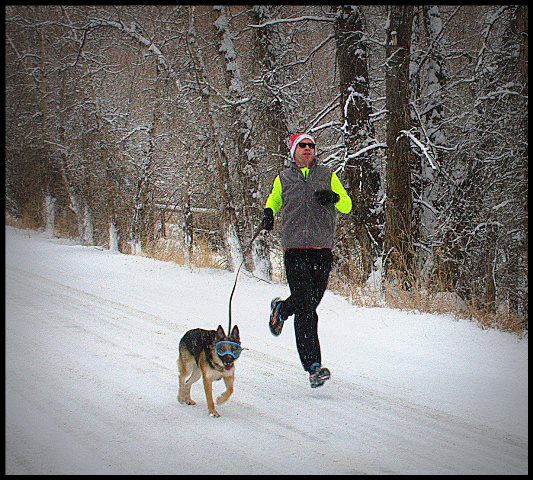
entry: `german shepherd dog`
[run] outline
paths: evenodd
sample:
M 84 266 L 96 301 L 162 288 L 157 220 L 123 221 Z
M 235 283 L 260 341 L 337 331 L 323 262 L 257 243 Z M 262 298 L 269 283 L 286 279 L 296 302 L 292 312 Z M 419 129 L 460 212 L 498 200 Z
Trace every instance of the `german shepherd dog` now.
M 227 389 L 216 399 L 219 405 L 227 401 L 233 392 L 235 368 L 234 362 L 241 352 L 239 331 L 237 326 L 233 327 L 231 334 L 227 337 L 222 326 L 219 325 L 217 330 L 206 330 L 198 328 L 187 331 L 181 339 L 179 345 L 179 357 L 177 361 L 179 368 L 179 386 L 178 401 L 182 404 L 193 405 L 197 404 L 190 396 L 191 385 L 202 377 L 209 415 L 216 417 L 220 416 L 215 407 L 212 394 L 212 382 L 223 378 Z

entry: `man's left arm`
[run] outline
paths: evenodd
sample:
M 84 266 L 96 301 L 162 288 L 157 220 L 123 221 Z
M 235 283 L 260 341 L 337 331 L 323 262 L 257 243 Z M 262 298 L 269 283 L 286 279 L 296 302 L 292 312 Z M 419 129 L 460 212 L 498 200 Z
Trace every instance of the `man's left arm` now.
M 335 172 L 332 172 L 331 179 L 331 187 L 332 191 L 338 194 L 340 198 L 335 204 L 335 207 L 342 213 L 347 214 L 351 212 L 352 206 L 352 201 L 343 186 Z

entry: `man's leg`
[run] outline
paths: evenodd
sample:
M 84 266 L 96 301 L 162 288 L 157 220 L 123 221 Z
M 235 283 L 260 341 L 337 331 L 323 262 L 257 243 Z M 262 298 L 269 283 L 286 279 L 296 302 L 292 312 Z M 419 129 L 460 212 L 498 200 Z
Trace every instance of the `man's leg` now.
M 327 249 L 317 249 L 307 251 L 312 275 L 312 279 L 310 283 L 311 291 L 311 296 L 308 302 L 308 329 L 306 329 L 312 340 L 308 349 L 310 355 L 305 365 L 309 365 L 306 370 L 311 371 L 317 365 L 321 366 L 321 352 L 318 331 L 318 316 L 316 310 L 326 290 L 333 259 L 331 250 Z M 328 371 L 328 379 L 329 377 L 329 369 Z
M 315 289 L 313 266 L 309 258 L 309 251 L 305 250 L 288 250 L 285 254 L 285 266 L 288 284 L 291 292 L 290 301 L 290 307 L 294 309 L 294 323 L 297 348 L 303 368 L 308 371 L 312 364 L 321 362 L 320 347 L 317 331 L 317 318 L 315 314 L 315 310 L 316 306 L 313 298 Z
M 310 252 L 310 261 L 312 265 L 313 277 L 313 294 L 312 303 L 314 307 L 313 315 L 315 325 L 318 325 L 318 316 L 316 310 L 325 292 L 327 286 L 329 275 L 331 270 L 333 257 L 331 251 L 327 249 L 315 250 Z M 310 383 L 312 388 L 316 388 L 322 386 L 331 376 L 329 369 L 322 366 L 320 360 L 309 368 L 310 378 Z M 317 342 L 318 340 L 318 331 L 317 333 Z
M 330 249 L 318 249 L 316 250 L 307 250 L 306 255 L 310 257 L 313 267 L 312 271 L 314 280 L 313 293 L 312 291 L 313 299 L 312 303 L 316 305 L 315 310 L 321 300 L 326 289 L 332 265 L 332 254 Z M 292 294 L 280 303 L 280 317 L 284 320 L 295 314 L 295 300 Z M 291 269 L 291 264 L 299 257 L 304 257 L 303 251 L 293 250 L 289 250 L 289 264 Z M 285 267 L 287 272 L 287 255 L 285 255 Z
M 310 252 L 314 284 L 312 303 L 313 303 L 315 312 L 321 301 L 326 290 L 333 261 L 333 255 L 330 249 L 319 249 L 315 250 L 311 250 Z

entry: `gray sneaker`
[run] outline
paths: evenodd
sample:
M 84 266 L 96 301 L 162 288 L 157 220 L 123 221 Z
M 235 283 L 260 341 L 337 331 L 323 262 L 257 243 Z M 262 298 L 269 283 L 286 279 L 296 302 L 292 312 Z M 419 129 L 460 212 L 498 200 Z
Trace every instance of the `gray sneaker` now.
M 269 323 L 269 327 L 272 335 L 276 336 L 280 335 L 283 327 L 284 319 L 281 317 L 280 312 L 282 301 L 278 296 L 271 301 L 271 309 Z
M 314 363 L 309 370 L 310 376 L 310 382 L 311 388 L 316 388 L 322 386 L 326 381 L 330 379 L 331 375 L 329 369 L 326 368 L 317 363 Z

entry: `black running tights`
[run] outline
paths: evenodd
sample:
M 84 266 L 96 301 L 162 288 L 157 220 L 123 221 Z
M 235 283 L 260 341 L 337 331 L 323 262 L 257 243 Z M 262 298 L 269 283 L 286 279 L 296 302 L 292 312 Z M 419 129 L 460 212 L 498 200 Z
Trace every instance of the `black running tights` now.
M 303 368 L 307 371 L 314 362 L 321 363 L 321 353 L 318 335 L 318 318 L 316 310 L 325 292 L 332 265 L 333 256 L 330 249 L 290 249 L 285 251 L 284 257 L 285 269 L 291 295 L 283 302 L 280 313 L 285 319 L 294 314 L 294 325 L 297 348 Z

